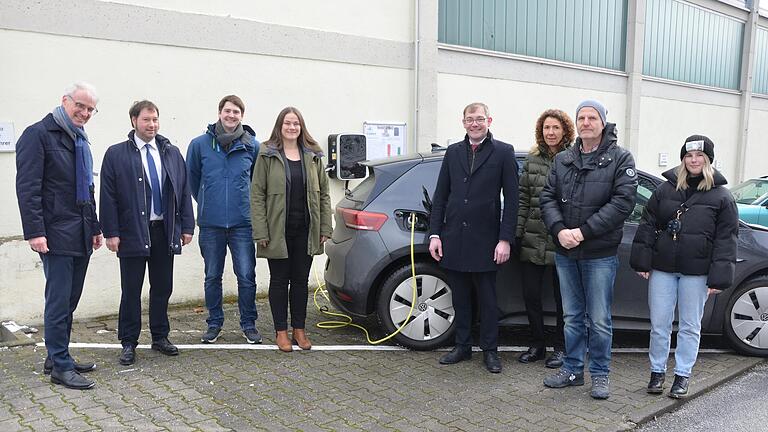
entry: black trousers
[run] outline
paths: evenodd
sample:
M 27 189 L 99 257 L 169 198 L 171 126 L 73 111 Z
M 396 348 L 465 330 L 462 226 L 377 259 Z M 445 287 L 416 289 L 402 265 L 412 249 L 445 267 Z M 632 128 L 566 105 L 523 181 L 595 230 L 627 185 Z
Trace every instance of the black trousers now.
M 152 340 L 155 341 L 167 337 L 170 329 L 167 311 L 168 307 L 168 302 L 172 292 L 174 255 L 170 252 L 167 243 L 167 237 L 162 223 L 150 223 L 151 248 L 149 257 L 128 257 L 120 258 L 121 283 L 122 294 L 119 312 L 118 337 L 124 346 L 131 345 L 137 346 L 141 328 L 141 295 L 146 269 L 148 265 L 150 286 L 149 297 L 149 323 Z
M 308 293 L 308 280 L 313 258 L 307 254 L 308 238 L 308 232 L 304 230 L 298 233 L 286 232 L 286 239 L 288 254 L 288 259 L 267 259 L 270 271 L 269 300 L 273 318 L 275 330 L 280 331 L 287 330 L 287 313 L 290 304 L 291 328 L 304 329 L 306 324 Z
M 472 320 L 472 291 L 476 292 L 477 308 L 480 320 L 480 334 L 479 346 L 484 351 L 496 351 L 498 344 L 498 309 L 496 293 L 496 271 L 486 272 L 461 272 L 443 269 L 450 285 L 452 292 L 456 328 L 455 337 L 455 343 L 457 347 L 471 348 L 472 344 L 471 332 Z
M 521 265 L 522 271 L 523 295 L 532 336 L 531 347 L 541 348 L 547 345 L 545 336 L 544 317 L 542 303 L 542 291 L 546 273 L 551 274 L 554 291 L 554 298 L 556 306 L 556 331 L 553 337 L 552 342 L 554 349 L 564 351 L 564 326 L 562 301 L 558 276 L 554 266 L 543 266 L 524 261 Z

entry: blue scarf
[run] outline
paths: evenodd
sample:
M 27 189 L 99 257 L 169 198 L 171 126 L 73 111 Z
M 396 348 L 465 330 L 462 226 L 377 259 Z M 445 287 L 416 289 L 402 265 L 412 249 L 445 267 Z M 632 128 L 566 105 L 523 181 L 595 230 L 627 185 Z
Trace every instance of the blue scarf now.
M 78 205 L 91 204 L 91 196 L 90 191 L 93 184 L 93 159 L 87 135 L 85 131 L 82 127 L 76 127 L 66 113 L 62 106 L 57 106 L 52 113 L 54 120 L 73 140 L 75 144 L 75 172 L 76 194 L 76 201 Z

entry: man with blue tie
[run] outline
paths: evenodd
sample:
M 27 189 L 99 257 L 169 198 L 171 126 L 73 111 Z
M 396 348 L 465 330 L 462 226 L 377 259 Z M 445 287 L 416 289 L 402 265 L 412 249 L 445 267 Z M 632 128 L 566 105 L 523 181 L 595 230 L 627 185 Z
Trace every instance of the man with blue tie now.
M 141 328 L 141 295 L 145 272 L 148 266 L 150 287 L 149 298 L 149 323 L 152 340 L 152 349 L 169 356 L 178 355 L 178 350 L 168 339 L 170 327 L 167 314 L 168 302 L 172 292 L 174 255 L 181 253 L 181 247 L 191 242 L 194 231 L 194 219 L 184 160 L 179 149 L 171 144 L 169 140 L 159 134 L 159 109 L 151 101 L 143 100 L 133 104 L 128 113 L 133 129 L 128 135 L 128 140 L 110 147 L 104 156 L 101 173 L 101 197 L 100 212 L 103 212 L 102 227 L 108 249 L 116 253 L 120 261 L 121 283 L 121 300 L 119 314 L 118 337 L 124 347 L 118 361 L 123 365 L 135 364 L 137 346 Z

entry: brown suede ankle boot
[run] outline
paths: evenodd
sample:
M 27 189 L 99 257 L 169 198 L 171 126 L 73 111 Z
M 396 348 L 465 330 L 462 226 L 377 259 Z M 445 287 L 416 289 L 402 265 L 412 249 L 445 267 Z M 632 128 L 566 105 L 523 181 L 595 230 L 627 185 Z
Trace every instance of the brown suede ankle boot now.
M 293 350 L 292 346 L 291 341 L 288 336 L 288 330 L 283 330 L 281 331 L 276 331 L 276 343 L 280 351 L 285 352 L 292 352 Z
M 309 340 L 306 335 L 305 329 L 293 328 L 293 342 L 297 345 L 303 350 L 310 350 L 312 346 L 311 342 Z

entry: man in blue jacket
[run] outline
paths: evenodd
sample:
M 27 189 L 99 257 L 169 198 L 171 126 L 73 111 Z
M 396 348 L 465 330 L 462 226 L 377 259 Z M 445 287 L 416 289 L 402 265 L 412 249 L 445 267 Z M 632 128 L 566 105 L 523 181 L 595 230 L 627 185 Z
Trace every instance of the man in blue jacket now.
M 237 278 L 240 327 L 247 342 L 252 344 L 261 343 L 262 338 L 255 326 L 257 315 L 256 305 L 255 254 L 250 216 L 250 187 L 253 168 L 259 148 L 254 131 L 242 122 L 245 109 L 243 101 L 237 95 L 227 95 L 218 103 L 219 121 L 208 126 L 206 133 L 192 140 L 188 148 L 186 160 L 191 192 L 198 205 L 197 222 L 200 229 L 199 244 L 205 265 L 205 278 L 204 287 L 206 306 L 208 310 L 207 330 L 200 340 L 204 343 L 214 343 L 218 338 L 224 322 L 222 278 L 227 247 L 231 252 L 234 271 Z
M 101 203 L 100 208 L 106 245 L 110 251 L 116 252 L 120 262 L 121 286 L 122 291 L 119 315 L 118 335 L 123 347 L 119 360 L 122 365 L 132 365 L 136 359 L 136 349 L 141 328 L 141 295 L 145 272 L 148 266 L 150 287 L 149 296 L 149 323 L 152 339 L 152 349 L 169 356 L 177 355 L 179 350 L 168 340 L 169 324 L 167 313 L 168 302 L 172 292 L 174 255 L 181 253 L 181 247 L 191 242 L 194 231 L 194 220 L 184 160 L 179 149 L 171 144 L 169 140 L 159 134 L 159 109 L 151 101 L 143 100 L 133 104 L 128 113 L 134 129 L 128 134 L 128 140 L 110 147 L 104 156 L 101 174 Z
M 81 295 L 91 253 L 100 247 L 103 239 L 95 209 L 92 154 L 84 126 L 97 112 L 96 106 L 98 99 L 94 87 L 82 82 L 75 84 L 66 90 L 60 105 L 40 121 L 28 127 L 20 137 L 16 146 L 16 189 L 24 236 L 33 251 L 40 255 L 46 280 L 44 321 L 45 329 L 45 343 L 48 354 L 44 364 L 44 373 L 51 374 L 51 382 L 75 389 L 86 389 L 94 387 L 94 382 L 79 374 L 96 369 L 95 363 L 76 363 L 68 352 L 73 315 Z

